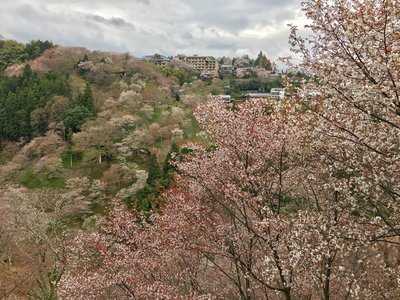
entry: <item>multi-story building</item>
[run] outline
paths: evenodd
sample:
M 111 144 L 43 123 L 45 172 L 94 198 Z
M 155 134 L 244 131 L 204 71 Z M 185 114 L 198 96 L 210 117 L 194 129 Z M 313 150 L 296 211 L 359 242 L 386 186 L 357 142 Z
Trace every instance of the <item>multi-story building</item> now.
M 228 76 L 232 76 L 234 73 L 234 68 L 232 64 L 224 64 L 219 66 L 219 73 L 221 77 Z
M 272 88 L 270 92 L 270 93 L 272 97 L 277 99 L 282 100 L 285 98 L 285 89 L 283 88 Z
M 178 55 L 177 59 L 184 62 L 189 65 L 195 70 L 201 73 L 208 73 L 213 75 L 217 75 L 218 71 L 218 65 L 217 61 L 214 57 L 210 56 L 198 56 L 196 55 L 192 56 L 188 56 Z

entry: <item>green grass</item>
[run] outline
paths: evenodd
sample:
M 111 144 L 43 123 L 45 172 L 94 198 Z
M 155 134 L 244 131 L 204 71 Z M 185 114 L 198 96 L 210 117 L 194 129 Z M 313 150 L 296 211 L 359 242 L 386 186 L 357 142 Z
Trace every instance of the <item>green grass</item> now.
M 154 109 L 154 111 L 151 117 L 150 122 L 151 123 L 159 122 L 160 119 L 163 111 L 163 108 L 158 106 L 157 105 Z
M 46 188 L 53 189 L 61 189 L 65 187 L 65 179 L 59 176 L 46 173 L 35 173 L 32 169 L 28 169 L 21 175 L 20 179 L 20 183 L 24 186 L 30 189 L 42 189 Z
M 74 151 L 70 149 L 69 149 L 62 153 L 61 158 L 63 167 L 67 169 L 71 169 L 77 166 L 82 161 L 83 155 L 82 153 L 78 151 Z
M 199 124 L 193 115 L 191 115 L 190 118 L 190 124 L 184 128 L 184 137 L 187 139 L 193 139 L 200 130 Z
M 138 114 L 137 115 L 142 118 L 143 122 L 143 125 L 149 125 L 156 122 L 159 122 L 161 118 L 162 114 L 163 111 L 168 110 L 168 105 L 167 107 L 163 106 L 155 106 L 154 108 L 153 106 L 153 111 L 150 115 L 147 113 L 142 111 L 138 112 Z

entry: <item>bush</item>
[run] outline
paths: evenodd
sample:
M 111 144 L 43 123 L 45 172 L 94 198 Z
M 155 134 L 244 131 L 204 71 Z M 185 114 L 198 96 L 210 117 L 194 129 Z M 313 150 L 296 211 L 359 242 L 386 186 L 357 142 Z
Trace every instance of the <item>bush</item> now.
M 67 138 L 71 135 L 69 134 L 75 133 L 80 131 L 81 127 L 85 122 L 92 114 L 85 106 L 78 105 L 71 108 L 66 111 L 63 118 L 63 122 L 65 129 Z
M 56 189 L 60 189 L 65 187 L 65 183 L 64 178 L 54 174 L 46 173 L 36 173 L 31 169 L 29 169 L 24 172 L 20 178 L 20 183 L 24 186 L 30 189 L 41 189 L 45 188 Z
M 46 41 L 36 40 L 34 41 L 29 42 L 31 43 L 26 44 L 25 49 L 26 58 L 30 60 L 34 59 L 38 57 L 45 51 L 55 46 L 50 41 Z
M 78 151 L 74 151 L 71 149 L 69 149 L 62 153 L 61 157 L 62 163 L 64 168 L 73 168 L 74 164 L 75 164 L 81 161 L 83 157 L 82 153 Z

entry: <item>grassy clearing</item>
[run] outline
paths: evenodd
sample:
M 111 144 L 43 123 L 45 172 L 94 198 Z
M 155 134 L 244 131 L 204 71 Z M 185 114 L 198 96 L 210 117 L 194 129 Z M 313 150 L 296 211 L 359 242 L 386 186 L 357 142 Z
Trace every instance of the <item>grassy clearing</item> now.
M 55 174 L 47 173 L 37 173 L 30 169 L 26 169 L 20 177 L 20 184 L 30 189 L 61 189 L 65 187 L 65 179 L 60 176 Z

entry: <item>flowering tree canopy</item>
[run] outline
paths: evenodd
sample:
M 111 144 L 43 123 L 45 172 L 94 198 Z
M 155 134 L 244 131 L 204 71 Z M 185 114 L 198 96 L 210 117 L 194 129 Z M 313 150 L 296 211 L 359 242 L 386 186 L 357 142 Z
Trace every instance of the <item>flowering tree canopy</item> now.
M 308 76 L 299 88 L 293 88 L 289 101 L 281 103 L 258 100 L 232 106 L 214 100 L 200 107 L 194 115 L 209 138 L 209 145 L 186 145 L 187 155 L 176 155 L 176 184 L 165 194 L 163 208 L 149 217 L 130 212 L 116 199 L 111 213 L 101 224 L 98 232 L 80 234 L 71 245 L 70 266 L 61 283 L 60 293 L 65 299 L 93 298 L 104 295 L 133 299 L 221 299 L 392 299 L 400 297 L 400 84 L 400 2 L 387 0 L 309 1 L 302 3 L 310 22 L 311 34 L 308 39 L 301 38 L 293 27 L 290 41 L 294 52 L 301 57 L 300 69 Z

